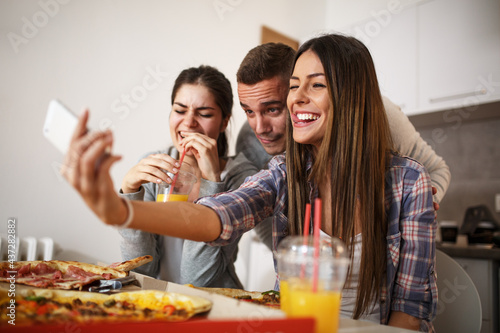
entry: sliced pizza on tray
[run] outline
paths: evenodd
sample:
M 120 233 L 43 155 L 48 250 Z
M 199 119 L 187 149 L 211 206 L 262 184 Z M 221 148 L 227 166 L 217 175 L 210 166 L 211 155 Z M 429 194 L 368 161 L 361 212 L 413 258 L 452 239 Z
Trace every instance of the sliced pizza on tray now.
M 0 262 L 0 282 L 4 282 L 20 284 L 43 288 L 66 289 L 64 290 L 79 289 L 95 281 L 104 279 L 108 280 L 127 276 L 129 271 L 152 260 L 152 256 L 145 256 L 109 266 L 101 266 L 74 261 L 64 261 L 60 260 L 38 261 Z
M 45 289 L 20 289 L 15 295 L 16 319 L 16 325 L 51 324 L 56 324 L 68 322 L 83 323 L 130 321 L 149 321 L 153 320 L 172 321 L 184 321 L 197 314 L 209 311 L 212 306 L 211 302 L 201 297 L 191 296 L 152 290 L 125 292 L 110 295 L 77 291 Z M 6 290 L 0 288 L 0 327 L 10 321 L 8 307 L 13 301 Z
M 257 291 L 248 291 L 240 289 L 226 288 L 219 288 L 197 287 L 191 286 L 197 289 L 229 297 L 243 301 L 245 301 L 256 304 L 263 305 L 273 308 L 280 308 L 280 292 L 272 290 L 263 292 Z

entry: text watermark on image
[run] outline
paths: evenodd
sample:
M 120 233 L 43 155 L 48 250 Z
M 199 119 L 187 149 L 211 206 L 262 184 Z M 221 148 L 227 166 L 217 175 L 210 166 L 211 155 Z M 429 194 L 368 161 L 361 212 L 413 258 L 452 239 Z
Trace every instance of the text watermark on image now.
M 385 28 L 386 28 L 391 24 L 394 17 L 402 13 L 405 9 L 434 0 L 388 0 L 385 7 L 379 10 L 370 10 L 370 17 L 372 18 L 366 20 L 363 24 L 357 25 L 347 32 L 367 46 L 369 46 L 371 41 L 379 36 Z
M 128 93 L 123 93 L 111 103 L 111 109 L 112 113 L 117 114 L 120 120 L 126 119 L 129 115 L 132 109 L 138 108 L 141 103 L 146 100 L 146 99 L 151 92 L 155 90 L 163 83 L 165 79 L 169 78 L 170 74 L 162 70 L 158 64 L 155 67 L 149 66 L 145 69 L 146 73 L 143 77 L 141 83 L 134 86 L 130 89 Z M 99 122 L 99 130 L 114 129 L 114 125 L 111 118 L 102 118 Z
M 443 121 L 453 130 L 458 130 L 461 126 L 464 120 L 468 119 L 474 111 L 476 111 L 481 103 L 480 97 L 486 98 L 495 93 L 500 86 L 500 81 L 494 81 L 493 74 L 489 74 L 487 77 L 481 76 L 477 78 L 479 83 L 476 88 L 475 92 L 457 102 L 453 108 L 443 113 Z M 431 138 L 427 143 L 434 149 L 435 145 L 444 143 L 448 138 L 445 129 L 441 127 L 433 129 L 431 134 Z
M 111 113 L 117 116 L 102 117 L 98 122 L 98 131 L 114 130 L 117 122 L 125 120 L 131 114 L 132 110 L 136 109 L 148 98 L 149 94 L 160 87 L 171 75 L 170 73 L 163 70 L 160 65 L 156 64 L 155 66 L 147 66 L 146 68 L 140 84 L 136 84 L 128 91 L 120 94 L 120 97 L 113 100 L 110 106 Z M 64 182 L 64 178 L 61 174 L 61 169 L 64 165 L 59 161 L 52 161 L 51 166 L 57 177 L 60 182 Z M 74 157 L 78 159 L 79 155 Z M 118 119 L 112 119 L 118 117 Z
M 40 30 L 47 26 L 50 20 L 54 18 L 59 13 L 61 5 L 65 5 L 71 1 L 69 0 L 41 0 L 37 3 L 41 9 L 37 11 L 31 16 L 31 20 L 24 16 L 21 18 L 22 26 L 20 30 L 20 34 L 12 31 L 8 32 L 6 36 L 10 43 L 12 48 L 17 55 L 22 44 L 27 44 L 39 34 Z
M 224 21 L 224 17 L 227 12 L 233 12 L 235 8 L 243 3 L 243 0 L 216 0 L 213 2 L 213 6 L 218 16 L 221 21 Z
M 17 232 L 16 234 L 17 218 L 8 218 L 7 223 L 7 245 L 8 251 L 7 260 L 9 264 L 7 274 L 8 275 L 7 279 L 9 286 L 8 294 L 9 302 L 6 308 L 7 316 L 11 319 L 7 322 L 12 325 L 15 325 L 16 315 L 16 305 L 15 301 L 16 285 L 15 287 L 17 271 L 14 270 L 14 262 L 16 261 L 17 253 Z
M 459 284 L 458 278 L 457 276 L 451 281 L 447 279 L 444 280 L 445 288 L 439 290 L 439 300 L 437 305 L 436 314 L 438 315 L 444 312 L 446 308 L 446 305 L 450 304 L 456 301 L 461 294 L 467 290 L 468 286 Z

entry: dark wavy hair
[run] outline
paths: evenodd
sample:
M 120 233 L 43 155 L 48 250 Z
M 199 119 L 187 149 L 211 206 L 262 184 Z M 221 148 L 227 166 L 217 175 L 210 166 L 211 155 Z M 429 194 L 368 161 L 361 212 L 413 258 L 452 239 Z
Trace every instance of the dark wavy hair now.
M 185 84 L 198 84 L 207 88 L 214 97 L 216 103 L 222 112 L 222 118 L 225 119 L 231 117 L 233 104 L 233 95 L 231 85 L 228 79 L 220 71 L 213 67 L 205 65 L 197 67 L 193 67 L 183 70 L 176 79 L 172 91 L 171 98 L 171 102 L 173 105 L 178 90 Z M 219 135 L 217 141 L 218 157 L 225 157 L 228 151 L 228 142 L 226 133 L 224 132 Z

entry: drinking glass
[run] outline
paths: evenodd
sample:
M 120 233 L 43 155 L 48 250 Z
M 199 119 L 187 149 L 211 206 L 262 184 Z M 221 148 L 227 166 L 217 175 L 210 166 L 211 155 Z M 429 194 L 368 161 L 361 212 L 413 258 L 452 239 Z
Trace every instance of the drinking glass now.
M 180 170 L 178 171 L 178 175 L 172 190 L 171 191 L 172 184 L 164 182 L 158 184 L 158 187 L 156 199 L 157 202 L 178 201 L 187 201 L 194 184 L 197 182 L 197 178 L 192 167 L 186 163 L 183 163 Z M 174 178 L 175 174 L 167 173 L 173 180 Z
M 312 236 L 308 236 L 306 240 L 301 236 L 291 236 L 284 239 L 279 245 L 277 258 L 278 262 L 278 270 L 280 281 L 280 298 L 281 308 L 288 317 L 313 317 L 316 321 L 316 333 L 335 333 L 338 329 L 341 296 L 341 292 L 344 285 L 349 264 L 349 260 L 344 243 L 336 237 L 321 237 L 319 241 L 319 247 L 316 255 Z

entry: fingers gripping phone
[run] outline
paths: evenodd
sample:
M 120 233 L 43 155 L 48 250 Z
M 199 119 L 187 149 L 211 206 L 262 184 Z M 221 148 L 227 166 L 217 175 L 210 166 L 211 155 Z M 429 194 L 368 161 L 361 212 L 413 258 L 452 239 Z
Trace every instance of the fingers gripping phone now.
M 44 136 L 62 153 L 66 155 L 70 145 L 72 137 L 78 123 L 78 117 L 59 101 L 57 100 L 51 100 L 48 109 L 43 129 Z M 96 170 L 100 165 L 111 153 L 111 148 L 107 147 L 106 151 L 100 156 L 96 162 Z
M 48 109 L 43 129 L 44 136 L 60 151 L 65 155 L 68 150 L 69 146 L 79 118 L 58 100 L 51 100 Z

